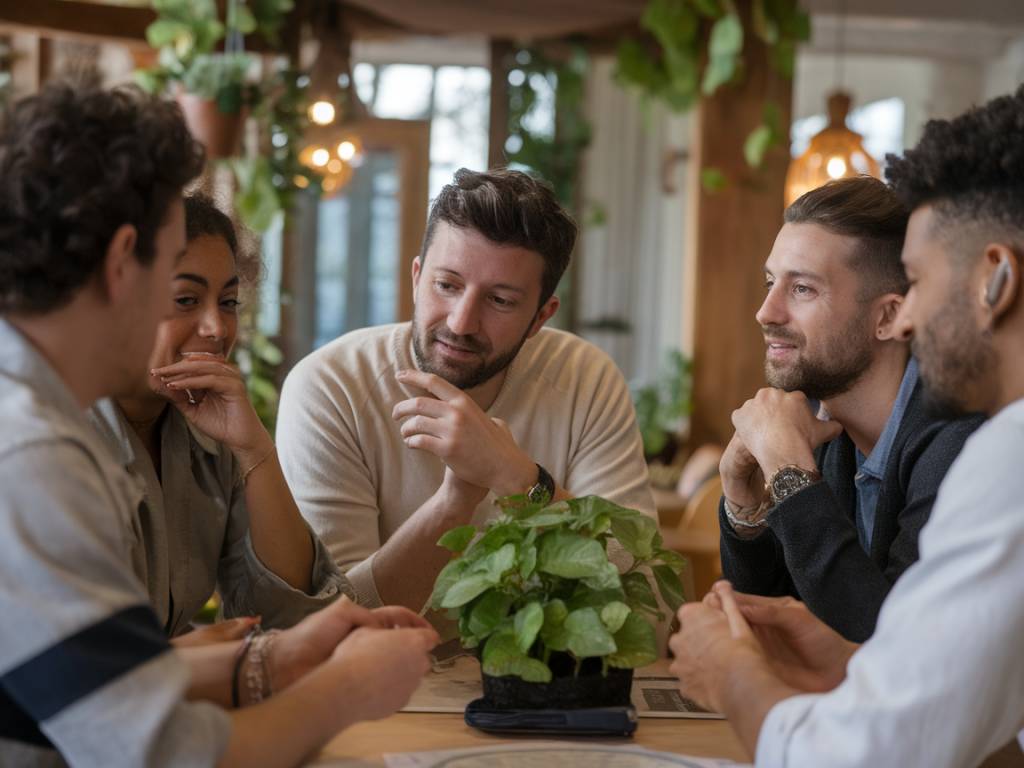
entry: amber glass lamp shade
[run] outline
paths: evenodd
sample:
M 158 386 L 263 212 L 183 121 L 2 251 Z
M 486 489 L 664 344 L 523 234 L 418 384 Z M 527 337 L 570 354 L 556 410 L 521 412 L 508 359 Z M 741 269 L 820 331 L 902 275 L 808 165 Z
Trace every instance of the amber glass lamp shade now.
M 785 184 L 785 202 L 788 206 L 805 193 L 819 187 L 832 180 L 863 175 L 880 176 L 879 165 L 864 148 L 862 136 L 847 127 L 846 120 L 851 104 L 850 95 L 844 92 L 835 92 L 828 98 L 829 125 L 811 139 L 806 151 L 790 163 Z

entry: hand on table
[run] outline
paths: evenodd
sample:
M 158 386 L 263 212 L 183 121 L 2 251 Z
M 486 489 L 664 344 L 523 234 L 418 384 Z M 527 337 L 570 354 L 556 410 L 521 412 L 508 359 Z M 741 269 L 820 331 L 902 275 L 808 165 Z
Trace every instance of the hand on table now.
M 831 690 L 840 684 L 845 677 L 847 663 L 859 646 L 848 641 L 812 614 L 803 603 L 789 597 L 764 597 L 734 592 L 728 582 L 718 582 L 709 594 L 721 597 L 726 593 L 732 596 L 764 651 L 773 670 L 786 684 L 805 692 L 823 692 Z
M 155 390 L 174 404 L 190 422 L 208 436 L 227 445 L 235 454 L 240 464 L 247 465 L 265 455 L 273 446 L 272 440 L 259 419 L 248 397 L 245 381 L 237 367 L 216 356 L 196 353 L 170 365 L 151 370 L 151 379 Z
M 800 392 L 787 392 L 774 388 L 764 388 L 732 414 L 732 422 L 736 430 L 734 440 L 740 440 L 748 453 L 756 460 L 765 478 L 771 478 L 779 468 L 793 464 L 809 471 L 816 468 L 813 450 L 818 446 L 838 436 L 842 431 L 842 426 L 835 421 L 820 421 L 809 410 L 807 398 Z M 739 456 L 738 463 L 743 467 L 743 457 Z
M 731 594 L 710 593 L 704 602 L 684 604 L 677 613 L 680 629 L 670 638 L 669 645 L 674 655 L 670 670 L 679 680 L 681 693 L 713 711 L 723 712 L 724 687 L 728 682 L 728 674 L 742 667 L 769 667 L 763 650 Z
M 417 387 L 429 392 L 430 396 L 407 399 L 395 405 L 392 415 L 395 420 L 402 421 L 401 433 L 408 447 L 428 451 L 442 460 L 458 480 L 481 489 L 492 490 L 499 496 L 523 493 L 537 480 L 536 464 L 520 449 L 506 424 L 499 419 L 491 418 L 464 392 L 438 376 L 409 369 L 395 374 L 401 383 Z
M 433 639 L 430 648 L 438 642 L 436 632 L 425 619 L 403 607 L 389 606 L 372 610 L 358 605 L 346 596 L 306 618 L 296 626 L 282 632 L 272 647 L 271 675 L 275 689 L 284 688 L 330 658 L 357 628 L 380 630 L 385 634 L 398 630 L 411 629 L 424 632 Z
M 374 720 L 389 716 L 406 704 L 424 676 L 431 668 L 430 651 L 439 643 L 439 635 L 431 628 L 376 629 L 361 627 L 356 629 L 337 647 L 328 663 L 342 667 L 344 671 L 343 685 L 346 700 L 354 701 L 359 720 Z

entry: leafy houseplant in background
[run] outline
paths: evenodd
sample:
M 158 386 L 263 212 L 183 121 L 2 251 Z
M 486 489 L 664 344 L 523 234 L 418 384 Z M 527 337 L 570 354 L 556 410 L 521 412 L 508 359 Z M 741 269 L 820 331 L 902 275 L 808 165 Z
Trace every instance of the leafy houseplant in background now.
M 633 389 L 633 399 L 643 443 L 645 458 L 650 462 L 658 461 L 665 465 L 670 464 L 678 448 L 678 436 L 685 418 L 691 411 L 692 363 L 678 350 L 669 350 L 666 355 L 659 377 L 655 383 Z
M 595 496 L 548 504 L 531 502 L 519 495 L 497 501 L 502 513 L 480 533 L 472 524 L 448 531 L 437 543 L 457 555 L 438 575 L 430 604 L 457 620 L 463 646 L 478 649 L 484 677 L 484 696 L 493 706 L 521 708 L 574 707 L 628 704 L 630 671 L 657 659 L 654 620 L 665 620 L 645 570 L 649 567 L 664 603 L 675 611 L 684 600 L 679 575 L 685 563 L 681 555 L 664 549 L 655 520 Z M 608 559 L 608 545 L 616 541 L 633 560 L 624 574 Z M 595 687 L 585 681 L 612 679 L 612 701 L 592 700 Z M 505 698 L 511 688 L 519 698 Z

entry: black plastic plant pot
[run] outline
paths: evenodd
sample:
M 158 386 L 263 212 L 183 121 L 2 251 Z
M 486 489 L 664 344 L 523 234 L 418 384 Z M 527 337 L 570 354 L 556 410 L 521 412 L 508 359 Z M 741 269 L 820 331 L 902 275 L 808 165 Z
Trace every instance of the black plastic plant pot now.
M 571 657 L 565 656 L 566 664 L 558 664 L 560 660 L 553 657 L 550 664 L 554 675 L 550 683 L 527 682 L 516 676 L 493 677 L 483 673 L 483 693 L 486 704 L 493 709 L 507 710 L 522 709 L 581 709 L 586 708 L 628 706 L 631 702 L 632 669 L 609 668 L 607 675 L 602 677 L 600 659 L 593 658 L 585 660 L 578 676 L 572 676 L 573 664 Z

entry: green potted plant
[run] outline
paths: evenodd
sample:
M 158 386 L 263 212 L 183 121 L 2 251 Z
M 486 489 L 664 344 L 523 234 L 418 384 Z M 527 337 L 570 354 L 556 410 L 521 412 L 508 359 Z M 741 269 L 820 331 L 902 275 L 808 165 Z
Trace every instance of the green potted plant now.
M 500 709 L 577 708 L 628 704 L 632 669 L 652 663 L 657 657 L 654 620 L 665 620 L 646 572 L 650 571 L 665 604 L 674 611 L 684 602 L 679 574 L 685 562 L 679 554 L 664 549 L 655 520 L 594 495 L 551 504 L 531 502 L 517 495 L 497 501 L 502 513 L 480 532 L 471 524 L 448 531 L 437 543 L 456 555 L 438 575 L 430 602 L 434 610 L 446 610 L 458 624 L 462 644 L 477 651 L 482 665 L 485 701 Z M 623 573 L 608 559 L 608 545 L 616 541 L 633 561 Z
M 285 13 L 292 8 L 292 0 L 259 0 L 251 9 L 238 0 L 228 0 L 225 21 L 220 20 L 216 0 L 153 0 L 152 5 L 158 17 L 147 29 L 147 42 L 159 52 L 157 66 L 136 72 L 138 82 L 150 92 L 162 92 L 170 87 L 181 106 L 190 130 L 206 147 L 209 158 L 220 158 L 234 155 L 238 146 L 246 109 L 256 97 L 256 92 L 247 82 L 247 76 L 254 59 L 244 52 L 242 42 L 245 35 L 258 31 L 269 39 L 273 39 Z M 217 49 L 225 40 L 223 52 Z
M 692 367 L 690 360 L 678 350 L 670 350 L 666 355 L 658 380 L 653 384 L 634 388 L 632 394 L 645 456 L 648 462 L 658 461 L 665 465 L 670 464 L 678 448 L 678 439 L 684 418 L 689 414 L 691 409 Z

